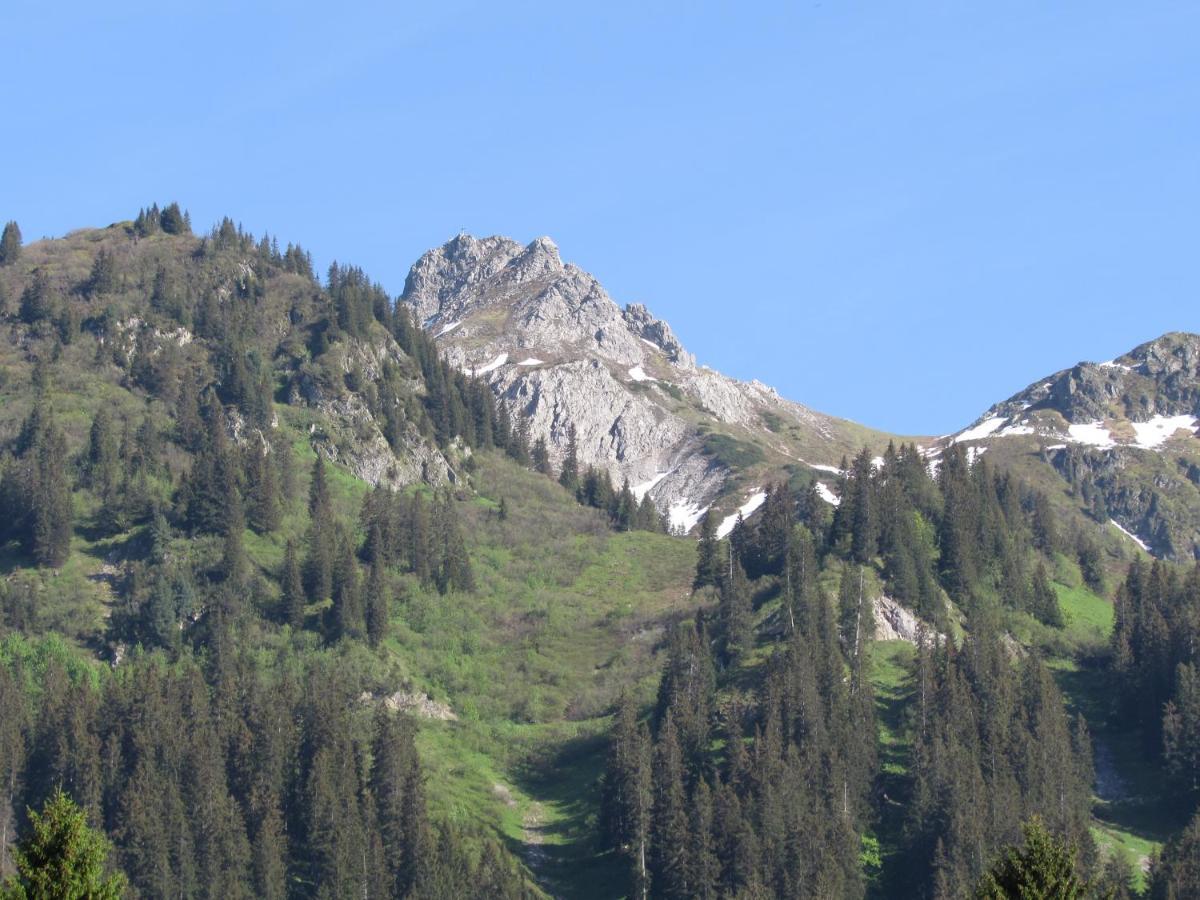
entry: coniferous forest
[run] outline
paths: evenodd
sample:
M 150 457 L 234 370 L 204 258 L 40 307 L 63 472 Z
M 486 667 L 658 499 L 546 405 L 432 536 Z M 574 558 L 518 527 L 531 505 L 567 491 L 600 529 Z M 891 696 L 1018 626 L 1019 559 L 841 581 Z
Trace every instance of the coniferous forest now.
M 355 266 L 336 262 L 319 276 L 307 250 L 223 221 L 204 234 L 174 202 L 109 227 L 27 244 L 13 222 L 0 239 L 0 870 L 9 891 L 27 890 L 46 824 L 95 831 L 87 875 L 124 897 L 413 898 L 505 897 L 758 898 L 973 897 L 1200 897 L 1200 567 L 1102 549 L 1090 507 L 952 442 L 934 463 L 918 444 L 897 440 L 841 461 L 832 504 L 807 468 L 779 471 L 753 514 L 725 532 L 711 509 L 686 538 L 645 493 L 582 461 L 573 423 L 559 454 L 532 428 L 527 397 L 502 393 L 446 355 L 408 307 Z M 1139 832 L 1129 822 L 1150 809 L 1157 818 Z M 1132 777 L 1152 803 L 1134 808 Z

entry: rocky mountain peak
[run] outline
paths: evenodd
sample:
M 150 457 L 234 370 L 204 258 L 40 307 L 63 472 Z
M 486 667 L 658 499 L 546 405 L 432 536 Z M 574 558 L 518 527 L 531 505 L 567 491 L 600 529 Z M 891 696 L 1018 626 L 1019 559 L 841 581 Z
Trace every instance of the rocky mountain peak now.
M 761 384 L 740 382 L 698 365 L 667 324 L 638 302 L 621 307 L 592 275 L 561 259 L 556 243 L 544 236 L 524 245 L 504 237 L 477 238 L 464 234 L 423 255 L 410 271 L 403 296 L 423 326 L 433 332 L 451 363 L 476 376 L 486 378 L 496 393 L 529 417 L 533 436 L 545 438 L 553 462 L 561 462 L 571 428 L 576 432 L 581 463 L 606 468 L 618 486 L 627 479 L 638 498 L 647 493 L 685 531 L 732 486 L 738 492 L 728 500 L 735 508 L 756 495 L 770 468 L 816 463 L 827 473 L 843 454 L 857 451 L 865 432 L 842 430 L 844 424 L 785 400 Z
M 1021 467 L 1039 459 L 1049 462 L 1102 522 L 1109 520 L 1148 551 L 1171 558 L 1200 557 L 1200 447 L 1200 335 L 1175 332 L 1151 340 L 1114 359 L 1103 362 L 1081 362 L 1037 382 L 990 409 L 970 427 L 945 440 L 955 443 L 970 442 L 972 454 L 989 452 L 989 458 L 1006 459 Z

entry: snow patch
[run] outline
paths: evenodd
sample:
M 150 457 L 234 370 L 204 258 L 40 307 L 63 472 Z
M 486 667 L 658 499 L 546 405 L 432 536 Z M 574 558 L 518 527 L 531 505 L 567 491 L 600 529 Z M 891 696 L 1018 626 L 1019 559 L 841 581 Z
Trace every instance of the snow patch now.
M 766 492 L 759 490 L 752 495 L 735 513 L 725 517 L 716 530 L 716 535 L 718 539 L 724 538 L 732 532 L 740 515 L 744 519 L 748 517 L 763 504 L 766 497 Z
M 997 432 L 997 436 L 1004 437 L 1030 435 L 1036 434 L 1036 429 L 1026 424 L 1008 425 Z
M 1136 435 L 1135 442 L 1136 446 L 1146 449 L 1155 449 L 1159 447 L 1177 431 L 1183 428 L 1193 434 L 1197 423 L 1195 417 L 1190 415 L 1166 416 L 1156 416 L 1144 423 L 1131 423 Z
M 535 366 L 544 364 L 544 361 L 536 358 L 531 357 L 516 363 L 520 366 Z
M 643 337 L 639 339 L 647 345 L 656 350 L 661 350 L 658 344 Z
M 987 452 L 988 447 L 979 447 L 973 446 L 968 448 L 967 449 L 967 457 L 969 465 L 973 465 L 983 454 Z
M 979 440 L 987 437 L 1002 427 L 1007 421 L 1005 417 L 992 417 L 971 428 L 964 431 L 955 436 L 951 443 Z
M 434 337 L 437 338 L 448 334 L 462 324 L 461 321 L 455 321 L 444 326 Z
M 652 489 L 667 476 L 671 472 L 662 472 L 657 474 L 647 481 L 638 484 L 631 487 L 631 490 L 636 499 L 640 502 L 645 496 Z
M 1150 552 L 1150 548 L 1145 542 L 1125 528 L 1114 519 L 1110 519 L 1110 523 L 1114 526 L 1127 537 L 1137 543 L 1139 547 L 1148 553 Z
M 824 464 L 805 463 L 811 468 L 815 470 L 821 471 L 840 476 L 842 474 L 842 470 L 838 467 Z
M 816 482 L 816 492 L 823 500 L 831 505 L 836 506 L 840 505 L 840 499 L 824 482 Z
M 1101 448 L 1114 447 L 1114 442 L 1110 433 L 1101 420 L 1093 423 L 1082 423 L 1070 424 L 1068 431 L 1071 441 Z
M 687 534 L 697 524 L 707 511 L 709 507 L 682 500 L 671 504 L 668 510 L 668 520 L 672 531 Z
M 508 352 L 503 352 L 485 366 L 472 369 L 473 375 L 476 376 L 493 372 L 508 361 Z
M 632 367 L 628 371 L 628 375 L 636 382 L 652 382 L 658 380 L 645 373 L 642 367 L 640 365 Z
M 1113 368 L 1128 371 L 1133 371 L 1132 367 L 1127 365 L 1118 363 L 1113 360 L 1098 363 L 1098 367 L 1103 368 Z
M 1065 444 L 1054 444 L 1043 448 L 1048 451 L 1057 451 L 1066 449 L 1067 445 Z

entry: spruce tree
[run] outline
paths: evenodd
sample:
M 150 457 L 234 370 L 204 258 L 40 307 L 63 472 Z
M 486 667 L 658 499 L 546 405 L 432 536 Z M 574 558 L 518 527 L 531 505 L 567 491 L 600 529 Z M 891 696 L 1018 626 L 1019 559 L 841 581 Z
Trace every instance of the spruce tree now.
M 1040 819 L 1035 817 L 1023 826 L 1024 846 L 1009 848 L 988 872 L 976 890 L 978 900 L 1008 900 L 1012 898 L 1054 898 L 1058 900 L 1082 900 L 1087 894 L 1087 885 L 1075 867 L 1075 850 L 1048 831 Z
M 372 647 L 378 647 L 386 637 L 388 626 L 388 602 L 386 582 L 382 563 L 377 561 L 371 564 L 366 586 L 365 609 L 367 639 Z
M 15 854 L 17 875 L 0 890 L 3 900 L 51 900 L 55 898 L 88 898 L 92 900 L 119 900 L 127 884 L 123 875 L 109 873 L 106 863 L 111 847 L 106 838 L 88 825 L 86 816 L 60 788 L 50 798 L 41 811 L 29 810 L 30 832 L 17 846 Z
M 716 526 L 713 511 L 707 510 L 701 519 L 697 553 L 696 573 L 693 582 L 693 589 L 698 589 L 705 586 L 718 584 L 721 570 L 721 562 L 718 558 L 718 541 L 716 537 Z
M 559 478 L 559 482 L 571 493 L 577 493 L 580 481 L 577 438 L 577 431 L 573 422 L 568 426 L 567 439 L 567 445 Z
M 22 247 L 22 237 L 20 229 L 16 221 L 9 220 L 5 225 L 3 231 L 0 235 L 0 266 L 8 265 L 16 262 L 20 255 Z
M 692 896 L 692 889 L 687 880 L 689 865 L 687 854 L 690 828 L 684 782 L 683 759 L 673 718 L 669 711 L 656 741 L 653 771 L 654 800 L 653 804 L 652 875 L 655 895 L 674 900 L 686 900 Z
M 732 544 L 726 543 L 729 556 L 729 571 L 721 580 L 718 612 L 721 625 L 721 648 L 723 661 L 727 667 L 737 665 L 754 647 L 753 610 L 749 585 L 740 562 L 733 554 Z
M 282 570 L 280 575 L 282 620 L 297 630 L 303 626 L 305 602 L 305 596 L 302 575 L 295 543 L 290 539 L 286 543 Z

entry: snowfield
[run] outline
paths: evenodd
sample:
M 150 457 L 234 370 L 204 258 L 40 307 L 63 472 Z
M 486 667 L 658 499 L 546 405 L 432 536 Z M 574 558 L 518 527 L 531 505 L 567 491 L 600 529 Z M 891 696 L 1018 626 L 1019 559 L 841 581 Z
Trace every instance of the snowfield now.
M 636 382 L 652 382 L 657 380 L 650 376 L 649 376 L 644 372 L 643 368 L 639 365 L 633 367 L 628 370 L 628 375 Z
M 1093 423 L 1085 423 L 1071 424 L 1068 429 L 1070 439 L 1074 442 L 1102 448 L 1110 448 L 1115 446 L 1112 436 L 1101 420 Z
M 668 508 L 668 520 L 672 531 L 678 531 L 686 534 L 695 526 L 707 511 L 709 507 L 685 501 L 677 501 Z
M 544 364 L 544 361 L 533 357 L 518 362 L 517 365 L 522 366 L 535 366 Z
M 840 476 L 842 474 L 842 470 L 835 466 L 822 464 L 804 463 L 814 470 L 821 471 Z
M 822 482 L 817 482 L 816 487 L 817 494 L 826 502 L 834 506 L 840 505 L 840 499 L 827 485 Z
M 724 538 L 730 534 L 736 525 L 739 516 L 744 519 L 748 517 L 762 505 L 766 497 L 766 493 L 760 489 L 752 495 L 736 512 L 724 518 L 716 530 L 716 535 L 718 539 Z
M 508 359 L 508 352 L 501 352 L 496 358 L 486 365 L 472 370 L 475 376 L 490 373 L 506 363 Z
M 955 436 L 951 443 L 979 440 L 987 437 L 1002 427 L 1007 420 L 1005 417 L 992 417 L 975 426 L 964 431 Z
M 1194 434 L 1197 423 L 1196 419 L 1190 415 L 1181 415 L 1177 416 L 1156 416 L 1144 423 L 1131 423 L 1136 435 L 1135 445 L 1145 449 L 1155 449 L 1161 445 L 1177 431 L 1182 429 Z
M 671 472 L 662 472 L 657 474 L 647 481 L 638 484 L 631 487 L 631 491 L 639 503 L 649 491 L 667 476 Z
M 443 336 L 451 332 L 461 324 L 461 321 L 455 321 L 444 326 L 435 336 L 435 338 Z

